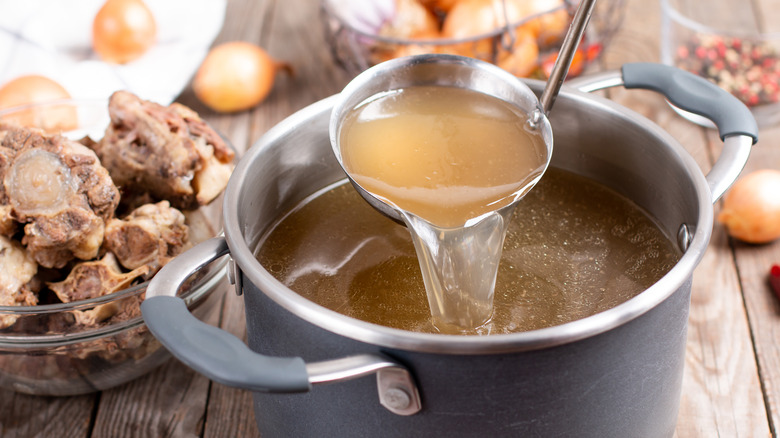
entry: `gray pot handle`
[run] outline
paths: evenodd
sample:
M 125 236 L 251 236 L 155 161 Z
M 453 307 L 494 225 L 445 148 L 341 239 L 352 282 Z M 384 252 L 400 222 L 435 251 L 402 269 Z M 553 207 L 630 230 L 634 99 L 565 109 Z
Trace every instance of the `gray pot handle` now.
M 231 334 L 200 321 L 190 313 L 184 301 L 174 295 L 186 279 L 203 267 L 229 253 L 225 237 L 216 237 L 204 242 L 176 257 L 159 271 L 149 283 L 141 308 L 144 319 L 150 331 L 171 353 L 188 366 L 214 381 L 230 386 L 261 392 L 285 393 L 309 391 L 312 385 L 344 381 L 376 373 L 380 404 L 398 415 L 412 415 L 421 409 L 419 393 L 407 369 L 398 363 L 386 357 L 374 354 L 364 354 L 326 361 L 307 364 L 300 357 L 288 358 L 269 357 L 252 351 L 240 340 Z
M 707 180 L 711 190 L 713 203 L 719 199 L 737 178 L 745 165 L 752 145 L 758 141 L 758 129 L 755 119 L 749 109 L 735 97 L 706 79 L 675 67 L 654 63 L 632 63 L 623 65 L 620 72 L 610 72 L 570 81 L 566 85 L 588 92 L 621 85 L 628 89 L 647 89 L 661 93 L 674 105 L 682 109 L 705 117 L 714 122 L 724 143 L 723 151 L 707 176 Z

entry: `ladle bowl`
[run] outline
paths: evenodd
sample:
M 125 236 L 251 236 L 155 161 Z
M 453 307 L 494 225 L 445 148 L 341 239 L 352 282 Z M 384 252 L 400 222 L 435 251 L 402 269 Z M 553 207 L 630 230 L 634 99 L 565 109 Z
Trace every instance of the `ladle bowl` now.
M 342 122 L 349 112 L 367 100 L 379 94 L 414 86 L 436 86 L 465 88 L 498 98 L 515 106 L 523 113 L 534 116 L 534 129 L 538 130 L 547 148 L 545 170 L 552 156 L 553 140 L 552 129 L 539 104 L 539 100 L 529 87 L 518 78 L 488 62 L 461 56 L 441 54 L 426 54 L 399 58 L 379 64 L 368 69 L 353 79 L 340 94 L 331 113 L 329 128 L 330 142 L 337 159 L 349 177 L 349 173 L 343 164 L 339 136 Z M 350 181 L 363 198 L 380 212 L 398 222 L 404 224 L 402 214 L 392 205 L 366 190 L 350 176 Z M 513 204 L 520 200 L 523 196 L 517 196 Z M 533 183 L 525 189 L 532 187 Z

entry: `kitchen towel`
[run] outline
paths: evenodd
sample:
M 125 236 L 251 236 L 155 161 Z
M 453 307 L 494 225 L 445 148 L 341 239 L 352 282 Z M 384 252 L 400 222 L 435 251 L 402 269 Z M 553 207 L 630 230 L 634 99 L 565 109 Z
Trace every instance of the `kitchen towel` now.
M 107 98 L 116 90 L 128 90 L 142 98 L 166 105 L 173 101 L 187 84 L 201 63 L 222 26 L 224 20 L 226 0 L 144 0 L 155 18 L 157 29 L 157 42 L 142 57 L 123 65 L 103 62 L 93 50 L 91 43 L 93 18 L 106 0 L 0 0 L 0 85 L 20 75 L 39 74 L 57 81 L 75 98 Z

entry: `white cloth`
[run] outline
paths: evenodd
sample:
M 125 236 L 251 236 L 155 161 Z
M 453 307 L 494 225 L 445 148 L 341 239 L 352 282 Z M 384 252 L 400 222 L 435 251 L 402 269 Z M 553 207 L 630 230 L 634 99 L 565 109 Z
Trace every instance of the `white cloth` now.
M 106 98 L 116 90 L 128 90 L 145 99 L 164 104 L 172 102 L 187 84 L 199 66 L 221 28 L 224 20 L 226 0 L 144 0 L 155 18 L 157 29 L 157 42 L 142 57 L 123 65 L 104 63 L 92 49 L 91 38 L 93 18 L 105 0 L 0 0 L 0 85 L 23 74 L 40 74 L 57 81 L 75 98 Z

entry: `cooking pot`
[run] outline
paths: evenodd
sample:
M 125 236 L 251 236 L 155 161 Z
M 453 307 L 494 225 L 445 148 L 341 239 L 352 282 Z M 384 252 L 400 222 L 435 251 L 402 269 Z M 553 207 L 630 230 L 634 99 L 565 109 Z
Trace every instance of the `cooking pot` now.
M 148 287 L 142 311 L 150 331 L 181 361 L 217 382 L 253 391 L 256 418 L 262 437 L 565 436 L 592 437 L 672 437 L 679 407 L 692 274 L 710 241 L 714 203 L 738 176 L 757 138 L 755 121 L 745 106 L 709 82 L 679 70 L 655 64 L 627 64 L 620 71 L 591 78 L 578 84 L 587 91 L 616 85 L 660 91 L 674 104 L 714 120 L 725 143 L 720 158 L 706 177 L 683 148 L 670 135 L 645 118 L 606 99 L 564 86 L 550 115 L 555 141 L 552 165 L 578 173 L 613 188 L 649 212 L 680 247 L 681 259 L 662 279 L 633 298 L 609 310 L 571 323 L 522 333 L 482 336 L 460 336 L 414 333 L 363 322 L 326 309 L 308 301 L 279 282 L 253 257 L 259 241 L 270 225 L 307 196 L 345 177 L 330 148 L 327 125 L 337 95 L 296 112 L 267 133 L 242 159 L 228 183 L 224 204 L 224 237 L 212 239 L 179 256 L 160 271 Z M 232 335 L 196 320 L 174 292 L 191 273 L 229 253 L 228 274 L 245 301 L 249 347 Z M 537 95 L 543 88 L 543 82 L 531 80 L 525 82 Z

